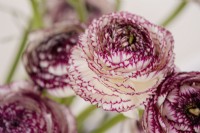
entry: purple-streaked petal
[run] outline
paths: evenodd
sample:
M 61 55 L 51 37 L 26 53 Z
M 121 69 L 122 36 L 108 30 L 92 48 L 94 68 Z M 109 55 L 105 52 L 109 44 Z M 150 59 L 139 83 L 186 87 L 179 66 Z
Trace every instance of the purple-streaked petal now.
M 96 104 L 106 110 L 119 111 L 119 112 L 126 111 L 143 104 L 151 97 L 159 83 L 169 74 L 174 71 L 173 37 L 170 32 L 160 27 L 150 23 L 150 22 L 139 16 L 125 12 L 119 12 L 106 15 L 103 16 L 97 20 L 94 20 L 84 34 L 80 36 L 79 45 L 73 48 L 69 61 L 70 65 L 69 68 L 69 75 L 73 88 L 77 94 L 87 101 L 89 101 L 93 104 Z
M 33 89 L 33 88 L 37 88 L 32 84 L 24 81 L 25 82 L 15 82 L 11 84 L 3 86 L 0 86 L 0 131 L 2 133 L 27 133 L 25 132 L 36 133 L 76 133 L 76 126 L 74 118 L 70 112 L 69 109 L 41 96 L 39 92 L 37 92 L 37 89 Z
M 159 86 L 158 90 L 157 95 L 155 95 L 153 99 L 150 100 L 146 108 L 143 118 L 143 128 L 149 133 L 149 130 L 153 133 L 157 130 L 159 130 L 159 132 L 165 132 L 186 133 L 184 132 L 191 133 L 197 133 L 199 132 L 200 120 L 200 72 L 180 72 L 182 73 L 177 73 L 169 77 Z M 149 114 L 153 114 L 151 118 Z
M 64 97 L 73 94 L 72 90 L 71 92 L 70 82 L 68 78 L 68 72 L 66 67 L 70 64 L 68 64 L 69 56 L 71 53 L 71 48 L 78 44 L 77 43 L 78 35 L 85 29 L 81 25 L 77 23 L 65 22 L 66 23 L 61 23 L 52 27 L 51 28 L 40 31 L 35 32 L 36 37 L 33 36 L 23 56 L 23 62 L 28 73 L 34 82 L 41 87 L 45 89 L 51 94 L 55 96 L 62 97 Z

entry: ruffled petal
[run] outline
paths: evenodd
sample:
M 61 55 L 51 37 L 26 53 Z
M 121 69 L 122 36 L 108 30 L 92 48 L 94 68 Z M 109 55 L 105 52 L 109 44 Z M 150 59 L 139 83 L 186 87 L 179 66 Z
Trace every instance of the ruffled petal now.
M 68 67 L 70 80 L 74 91 L 84 99 L 91 102 L 92 104 L 96 104 L 106 110 L 111 110 L 120 112 L 122 111 L 126 111 L 144 104 L 155 92 L 156 88 L 167 75 L 171 74 L 174 70 L 173 38 L 170 32 L 163 28 L 150 23 L 150 22 L 139 16 L 125 12 L 119 12 L 105 15 L 96 20 L 93 21 L 84 34 L 80 36 L 78 45 L 72 49 L 72 53 L 69 60 L 70 66 Z

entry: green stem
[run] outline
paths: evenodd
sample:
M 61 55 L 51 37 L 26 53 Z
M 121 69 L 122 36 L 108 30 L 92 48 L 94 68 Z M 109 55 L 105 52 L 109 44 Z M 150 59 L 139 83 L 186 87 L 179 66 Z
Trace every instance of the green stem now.
M 124 121 L 126 118 L 123 114 L 119 114 L 115 116 L 101 124 L 98 128 L 92 131 L 92 133 L 102 133 L 106 131 L 112 127 L 120 122 Z
M 78 115 L 76 119 L 78 124 L 78 128 L 79 130 L 82 128 L 84 121 L 89 117 L 87 116 L 91 116 L 89 115 L 96 110 L 96 106 L 92 105 L 93 106 L 89 106 Z
M 27 28 L 25 29 L 23 34 L 22 37 L 19 47 L 17 51 L 18 51 L 16 54 L 14 61 L 12 64 L 12 66 L 7 76 L 5 83 L 7 83 L 11 82 L 17 68 L 18 64 L 20 60 L 20 58 L 26 44 L 28 37 L 30 31 L 32 26 L 32 19 L 29 23 Z
M 47 97 L 52 100 L 57 102 L 58 103 L 66 106 L 70 106 L 73 102 L 75 98 L 75 96 L 69 96 L 64 98 L 60 98 L 49 95 L 48 93 L 44 91 L 43 94 L 44 97 Z
M 37 8 L 39 7 L 38 4 L 37 0 L 30 0 L 32 9 L 34 16 L 33 15 L 34 19 L 34 27 L 38 28 L 42 28 L 43 26 L 43 22 L 41 14 L 39 9 Z
M 170 17 L 166 17 L 168 18 L 162 22 L 161 25 L 165 27 L 171 23 L 183 10 L 183 8 L 184 10 L 187 4 L 188 4 L 188 0 L 182 0 L 182 2 L 173 10 L 175 11 L 171 11 L 173 12 L 168 16 Z
M 115 6 L 115 10 L 118 11 L 120 10 L 121 2 L 121 0 L 116 0 Z
M 75 9 L 78 15 L 81 22 L 84 22 L 88 19 L 86 6 L 84 1 L 82 0 L 68 0 L 67 2 L 72 5 Z

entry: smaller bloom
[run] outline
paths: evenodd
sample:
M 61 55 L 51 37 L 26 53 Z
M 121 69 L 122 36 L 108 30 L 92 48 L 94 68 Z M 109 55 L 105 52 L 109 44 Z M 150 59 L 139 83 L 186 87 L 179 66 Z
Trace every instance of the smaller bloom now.
M 143 105 L 154 93 L 157 87 L 167 75 L 174 71 L 174 67 L 173 38 L 170 32 L 163 28 L 153 24 L 141 17 L 127 12 L 118 12 L 104 15 L 98 19 L 93 21 L 84 34 L 80 36 L 78 45 L 73 48 L 69 60 L 70 65 L 69 68 L 69 77 L 74 91 L 85 100 L 97 105 L 105 110 L 124 112 Z
M 183 73 L 178 73 L 168 78 L 159 86 L 157 94 L 153 99 L 149 101 L 148 105 L 144 113 L 143 120 L 143 126 L 144 130 L 148 133 L 200 133 L 200 72 L 181 72 Z
M 23 62 L 27 71 L 29 75 L 36 84 L 45 89 L 52 95 L 60 97 L 63 97 L 71 94 L 72 91 L 70 92 L 71 89 L 69 84 L 68 73 L 66 68 L 68 64 L 69 56 L 71 53 L 71 48 L 77 44 L 77 42 L 79 34 L 83 32 L 84 30 L 83 26 L 79 24 L 74 23 L 74 24 L 66 22 L 65 23 L 61 23 L 50 28 L 34 33 L 32 39 L 29 43 L 27 48 L 23 56 Z
M 54 24 L 54 23 L 69 20 L 78 20 L 78 16 L 76 11 L 73 6 L 72 6 L 68 0 L 49 0 L 45 2 L 47 3 L 46 4 L 44 8 L 46 9 L 45 12 L 45 16 L 47 23 Z M 111 13 L 111 12 L 115 11 L 115 2 L 112 0 L 98 0 L 98 2 L 93 0 L 84 0 L 83 2 L 85 3 L 87 12 L 88 12 L 88 16 L 90 20 L 94 18 L 96 18 L 102 15 L 103 14 Z
M 29 132 L 32 133 L 76 133 L 76 126 L 74 118 L 69 110 L 69 109 L 41 96 L 36 89 L 37 88 L 30 83 L 23 81 L 21 82 L 16 82 L 8 85 L 2 86 L 0 86 L 0 132 L 3 133 L 25 133 Z

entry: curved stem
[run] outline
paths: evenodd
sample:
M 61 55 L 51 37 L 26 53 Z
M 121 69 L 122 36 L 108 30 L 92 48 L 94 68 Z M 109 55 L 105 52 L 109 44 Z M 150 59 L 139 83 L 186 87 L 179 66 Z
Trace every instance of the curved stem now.
M 86 4 L 83 0 L 68 0 L 67 2 L 74 7 L 78 15 L 81 22 L 85 22 L 88 18 L 88 14 L 87 11 L 85 3 Z
M 160 24 L 165 27 L 171 23 L 185 8 L 188 3 L 188 0 L 182 0 L 182 2 L 176 7 L 174 11 L 172 11 L 172 13 L 167 17 L 168 18 L 164 20 L 164 21 Z
M 34 17 L 33 15 L 34 19 L 34 26 L 37 28 L 42 28 L 43 26 L 43 22 L 41 14 L 39 11 L 38 6 L 39 8 L 38 2 L 35 0 L 30 0 L 33 13 Z
M 19 47 L 17 51 L 18 51 L 16 54 L 14 61 L 12 64 L 12 66 L 7 76 L 5 83 L 7 83 L 11 82 L 12 79 L 14 75 L 17 68 L 18 64 L 20 60 L 20 58 L 26 44 L 28 37 L 30 31 L 32 26 L 32 20 L 31 20 L 28 25 L 28 26 L 24 31 Z
M 110 119 L 109 119 L 103 123 L 96 129 L 91 132 L 92 133 L 102 133 L 106 131 L 112 127 L 120 122 L 124 121 L 126 118 L 123 114 L 119 114 L 115 116 Z
M 38 4 L 36 0 L 30 0 L 33 11 L 33 19 L 31 19 L 29 23 L 27 28 L 24 30 L 20 44 L 18 49 L 13 63 L 12 62 L 12 66 L 8 74 L 5 82 L 7 83 L 11 82 L 12 79 L 14 75 L 20 60 L 22 52 L 23 52 L 25 45 L 26 47 L 26 41 L 27 43 L 29 33 L 32 29 L 33 27 L 33 23 L 35 27 L 36 28 L 41 28 L 43 25 L 42 17 L 40 13 L 38 8 Z M 34 24 L 33 22 L 34 20 Z
M 90 106 L 89 106 L 78 115 L 76 119 L 77 121 L 78 126 L 78 130 L 80 131 L 82 127 L 84 122 L 92 112 L 96 110 L 96 106 L 92 105 Z
M 115 10 L 118 11 L 120 10 L 121 2 L 121 0 L 116 0 L 115 6 Z

